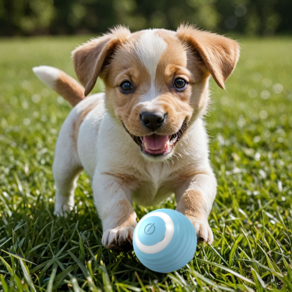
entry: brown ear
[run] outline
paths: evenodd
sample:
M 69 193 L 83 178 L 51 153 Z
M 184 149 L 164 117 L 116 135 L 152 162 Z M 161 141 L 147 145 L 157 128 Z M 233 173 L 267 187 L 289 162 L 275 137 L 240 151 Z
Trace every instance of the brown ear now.
M 203 31 L 197 29 L 192 26 L 187 26 L 181 25 L 177 31 L 177 35 L 179 39 L 188 45 L 192 47 L 198 52 L 204 63 L 207 69 L 215 80 L 218 85 L 225 90 L 224 83 L 231 74 L 235 67 L 239 57 L 240 49 L 239 44 L 235 41 L 226 37 L 221 36 L 214 33 Z
M 119 27 L 112 29 L 110 34 L 107 34 L 99 38 L 93 39 L 82 45 L 76 48 L 72 53 L 73 60 L 74 64 L 74 68 L 77 76 L 80 81 L 85 88 L 85 97 L 89 94 L 93 88 L 101 71 L 106 63 L 106 61 L 113 53 L 117 46 L 126 40 L 131 33 L 127 28 L 123 27 Z

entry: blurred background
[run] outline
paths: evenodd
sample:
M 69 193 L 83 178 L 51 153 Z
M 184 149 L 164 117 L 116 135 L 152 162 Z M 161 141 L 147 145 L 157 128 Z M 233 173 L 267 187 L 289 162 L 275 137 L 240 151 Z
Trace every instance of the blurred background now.
M 69 34 L 99 34 L 116 24 L 125 24 L 132 30 L 138 30 L 150 27 L 174 29 L 182 22 L 188 22 L 196 24 L 201 28 L 222 33 L 229 32 L 248 35 L 263 35 L 288 34 L 292 32 L 292 0 L 286 0 L 180 0 L 106 0 L 0 0 L 0 36 L 17 36 Z

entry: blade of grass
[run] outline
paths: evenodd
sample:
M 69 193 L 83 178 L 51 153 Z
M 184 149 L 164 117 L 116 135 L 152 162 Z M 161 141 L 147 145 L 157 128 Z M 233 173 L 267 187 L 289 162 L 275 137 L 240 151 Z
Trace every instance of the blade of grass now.
M 80 268 L 85 278 L 86 276 L 86 279 L 89 275 L 89 272 L 88 271 L 81 261 L 70 251 L 68 251 L 68 253 L 77 264 Z
M 23 292 L 23 286 L 20 279 L 19 278 L 14 272 L 14 271 L 6 261 L 0 256 L 0 259 L 5 266 L 9 272 L 9 273 L 11 276 L 11 281 L 15 282 L 15 283 L 17 287 L 19 292 Z
M 56 275 L 58 265 L 56 264 L 58 263 L 54 263 L 53 265 L 52 272 L 50 276 L 50 277 L 47 288 L 47 292 L 52 292 L 53 287 L 53 283 Z
M 53 291 L 59 288 L 62 283 L 63 282 L 65 278 L 69 276 L 69 278 L 71 274 L 70 273 L 76 268 L 73 266 L 69 266 L 65 269 L 62 269 L 62 272 L 57 275 L 55 279 L 55 284 L 53 288 Z M 61 266 L 57 260 L 58 265 L 64 268 L 62 264 Z
M 190 273 L 193 274 L 196 279 L 199 279 L 208 285 L 213 287 L 217 290 L 230 291 L 230 292 L 237 291 L 231 288 L 222 286 L 217 284 L 208 278 L 205 277 L 196 271 L 194 270 L 190 270 Z
M 7 284 L 2 274 L 0 274 L 0 279 L 2 287 L 4 292 L 9 292 L 9 289 Z
M 229 266 L 230 268 L 233 264 L 235 259 L 235 253 L 238 246 L 238 245 L 244 237 L 244 235 L 242 234 L 240 235 L 239 235 L 235 242 L 236 243 L 234 243 L 229 256 Z
M 100 268 L 102 273 L 102 278 L 104 286 L 104 291 L 106 292 L 110 292 L 114 291 L 112 289 L 112 285 L 111 285 L 107 270 L 105 265 L 101 260 L 101 264 Z
M 231 269 L 216 263 L 207 261 L 202 259 L 198 259 L 200 258 L 196 259 L 200 262 L 204 262 L 203 263 L 212 265 L 222 269 L 230 273 L 240 279 L 253 285 L 255 285 L 255 283 L 249 279 L 239 274 Z
M 91 276 L 89 272 L 84 265 L 72 252 L 68 251 L 68 252 L 70 255 L 80 268 L 81 269 L 84 276 L 86 278 L 91 289 L 92 290 L 97 291 L 97 287 L 95 285 Z
M 251 267 L 251 271 L 256 284 L 256 291 L 259 292 L 263 292 L 266 287 L 266 286 L 263 280 L 262 279 L 253 267 Z
M 135 272 L 135 274 L 137 278 L 143 292 L 147 292 L 147 291 L 139 276 L 137 272 Z
M 26 281 L 28 285 L 29 285 L 32 290 L 32 291 L 36 292 L 36 290 L 30 275 L 29 270 L 27 266 L 23 260 L 21 259 L 19 259 L 20 264 Z
M 76 278 L 72 278 L 70 281 L 70 282 L 72 285 L 74 292 L 84 292 L 84 290 L 79 287 L 78 282 Z
M 19 260 L 23 261 L 36 265 L 36 264 L 21 257 L 12 253 L 8 252 L 4 250 L 0 250 L 2 251 L 7 254 L 8 254 L 13 257 L 18 259 Z

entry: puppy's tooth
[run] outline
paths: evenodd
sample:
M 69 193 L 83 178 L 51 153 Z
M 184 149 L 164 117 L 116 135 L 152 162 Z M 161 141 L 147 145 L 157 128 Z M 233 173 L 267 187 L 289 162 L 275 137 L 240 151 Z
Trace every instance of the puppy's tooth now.
M 169 139 L 165 145 L 165 150 L 168 150 L 170 147 L 170 142 Z
M 147 151 L 149 148 L 147 143 L 144 143 L 144 147 Z

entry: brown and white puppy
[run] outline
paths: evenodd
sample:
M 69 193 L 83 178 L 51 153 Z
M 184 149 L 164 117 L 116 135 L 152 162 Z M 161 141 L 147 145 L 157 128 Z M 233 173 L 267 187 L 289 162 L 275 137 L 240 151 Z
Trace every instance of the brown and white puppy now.
M 78 175 L 83 168 L 92 178 L 92 186 L 95 204 L 103 226 L 102 244 L 110 248 L 125 248 L 132 243 L 133 230 L 136 224 L 136 215 L 131 203 L 134 201 L 145 206 L 155 204 L 174 193 L 177 201 L 177 210 L 187 216 L 193 223 L 200 241 L 213 242 L 213 235 L 208 223 L 208 218 L 216 192 L 216 179 L 209 162 L 208 153 L 208 142 L 203 120 L 209 100 L 208 84 L 211 75 L 220 87 L 224 89 L 224 83 L 235 68 L 239 55 L 239 45 L 234 40 L 208 32 L 198 30 L 191 26 L 180 26 L 176 32 L 162 29 L 144 30 L 132 33 L 126 27 L 117 27 L 108 34 L 83 44 L 73 51 L 73 59 L 76 73 L 85 90 L 73 79 L 58 69 L 46 66 L 34 67 L 34 72 L 40 79 L 70 102 L 74 107 L 63 124 L 57 142 L 53 170 L 56 188 L 55 213 L 61 214 L 72 209 L 74 204 L 74 192 Z M 93 88 L 99 76 L 105 83 L 105 93 L 95 94 L 85 98 Z

